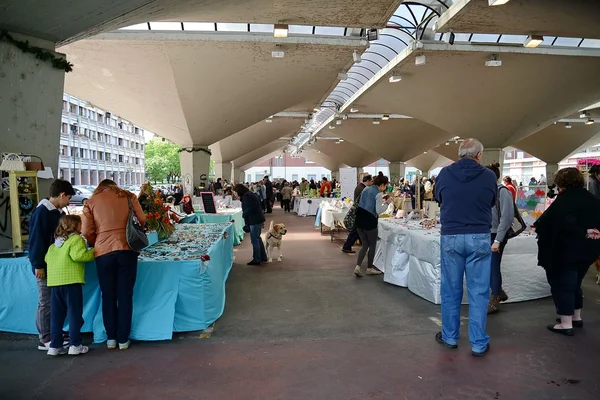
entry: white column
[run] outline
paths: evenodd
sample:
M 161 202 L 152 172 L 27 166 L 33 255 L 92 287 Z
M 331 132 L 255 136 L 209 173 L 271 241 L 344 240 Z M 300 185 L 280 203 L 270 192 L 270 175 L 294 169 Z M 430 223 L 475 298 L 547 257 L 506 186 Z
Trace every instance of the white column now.
M 180 158 L 183 184 L 185 194 L 192 194 L 195 187 L 207 188 L 208 183 L 208 176 L 210 168 L 210 155 L 206 152 L 201 150 L 189 152 L 185 150 L 180 153 Z M 196 149 L 201 148 L 207 150 L 207 146 L 195 146 Z
M 95 183 L 93 184 L 98 185 L 100 183 L 99 176 L 99 172 L 97 169 L 95 172 Z
M 546 177 L 547 185 L 550 186 L 554 184 L 554 178 L 556 173 L 559 169 L 559 167 L 558 163 L 547 163 L 546 166 Z
M 232 181 L 232 163 L 228 161 L 217 162 L 215 161 L 214 165 L 215 175 L 215 179 L 221 178 L 230 182 Z
M 394 185 L 398 185 L 400 180 L 400 179 L 404 179 L 406 172 L 406 164 L 402 162 L 390 162 L 389 164 L 390 178 L 390 182 Z

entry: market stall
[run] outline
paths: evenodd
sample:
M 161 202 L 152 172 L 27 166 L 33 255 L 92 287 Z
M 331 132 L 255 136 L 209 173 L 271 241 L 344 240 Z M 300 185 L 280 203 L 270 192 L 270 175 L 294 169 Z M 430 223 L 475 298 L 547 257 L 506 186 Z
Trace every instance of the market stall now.
M 399 286 L 406 287 L 415 294 L 435 304 L 441 304 L 440 292 L 441 273 L 440 260 L 440 237 L 439 228 L 427 222 L 407 222 L 401 219 L 379 219 L 379 238 L 374 265 L 384 272 L 384 281 Z M 503 286 L 509 295 L 509 302 L 516 302 L 541 298 L 549 296 L 550 292 L 543 269 L 537 266 L 537 246 L 535 236 L 525 232 L 515 238 L 511 239 L 505 249 L 502 262 Z M 467 293 L 465 288 L 462 304 L 467 304 Z
M 353 202 L 348 199 L 346 202 L 339 199 L 331 199 L 334 201 L 322 201 L 316 217 L 315 225 L 320 227 L 321 233 L 326 231 L 330 233 L 332 242 L 333 241 L 335 232 L 339 232 L 343 228 L 345 231 L 344 219 L 352 206 Z
M 193 225 L 179 225 L 173 235 L 165 241 L 152 245 L 140 255 L 134 295 L 134 308 L 131 339 L 147 341 L 171 340 L 173 332 L 204 330 L 220 317 L 223 312 L 225 303 L 225 282 L 233 263 L 233 224 L 229 223 Z M 0 259 L 0 331 L 31 334 L 37 333 L 35 318 L 38 297 L 36 282 L 27 257 Z M 81 332 L 93 332 L 96 343 L 106 340 L 102 319 L 101 299 L 95 263 L 88 263 L 85 275 L 86 283 L 83 287 L 84 301 L 84 325 Z
M 196 211 L 195 213 L 198 217 L 198 223 L 202 224 L 211 223 L 222 223 L 232 221 L 234 225 L 234 229 L 233 233 L 234 237 L 234 245 L 236 246 L 240 245 L 244 237 L 245 233 L 243 229 L 244 225 L 244 221 L 242 215 L 242 208 L 219 208 L 216 214 L 208 214 L 201 211 Z
M 307 216 L 316 216 L 319 209 L 320 205 L 324 198 L 313 198 L 299 197 L 295 197 L 292 211 L 298 214 L 298 216 L 304 217 Z
M 217 207 L 224 207 L 241 208 L 241 200 L 234 200 L 231 195 L 225 196 L 219 195 L 215 195 L 214 200 Z M 194 196 L 192 200 L 193 205 L 202 207 L 202 199 L 198 196 Z

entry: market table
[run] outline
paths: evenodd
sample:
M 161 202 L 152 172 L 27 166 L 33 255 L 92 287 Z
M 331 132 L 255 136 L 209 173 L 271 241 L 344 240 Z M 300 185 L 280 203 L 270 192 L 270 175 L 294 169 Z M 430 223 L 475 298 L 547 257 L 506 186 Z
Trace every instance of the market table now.
M 240 245 L 244 237 L 245 233 L 243 229 L 244 225 L 243 214 L 241 208 L 226 208 L 217 210 L 217 214 L 208 214 L 201 211 L 196 211 L 195 213 L 198 217 L 198 223 L 202 224 L 209 223 L 222 223 L 232 221 L 234 221 L 234 245 L 236 246 Z
M 308 198 L 296 197 L 294 200 L 293 210 L 292 211 L 298 214 L 298 216 L 304 217 L 307 216 L 316 216 L 322 201 L 326 199 L 322 198 Z
M 221 204 L 226 207 L 241 208 L 241 200 L 234 200 L 232 196 L 230 195 L 227 196 L 215 195 L 214 200 L 217 207 Z M 195 206 L 197 205 L 202 207 L 202 199 L 198 196 L 194 196 L 191 203 Z
M 406 223 L 400 220 L 388 218 L 379 220 L 379 237 L 374 265 L 384 272 L 384 281 L 398 286 L 407 287 L 410 291 L 435 304 L 441 304 L 440 288 L 441 276 L 440 251 L 440 237 L 439 228 L 425 229 L 416 222 Z M 550 293 L 544 270 L 537 266 L 537 245 L 535 235 L 524 233 L 509 241 L 504 251 L 502 263 L 503 286 L 509 297 L 508 302 L 516 302 L 548 297 Z M 463 304 L 468 304 L 466 288 L 463 294 Z
M 223 314 L 225 302 L 225 283 L 233 263 L 233 223 L 198 225 L 178 225 L 173 236 L 166 241 L 152 245 L 140 254 L 136 284 L 134 290 L 134 306 L 131 339 L 150 341 L 172 339 L 173 332 L 186 332 L 206 329 Z M 35 319 L 38 295 L 36 281 L 27 257 L 0 259 L 0 331 L 30 334 L 37 334 Z M 85 278 L 87 284 L 83 286 L 84 304 L 84 325 L 81 332 L 94 332 L 94 342 L 99 343 L 107 340 L 102 320 L 101 299 L 95 263 L 86 264 Z M 201 259 L 202 255 L 208 255 L 210 259 L 204 263 Z

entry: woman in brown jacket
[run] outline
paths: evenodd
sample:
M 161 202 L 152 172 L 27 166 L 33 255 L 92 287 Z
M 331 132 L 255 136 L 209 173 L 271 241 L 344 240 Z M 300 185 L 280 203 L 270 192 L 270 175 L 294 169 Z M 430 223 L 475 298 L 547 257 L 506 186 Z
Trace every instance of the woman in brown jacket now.
M 107 179 L 102 181 L 84 206 L 82 232 L 89 244 L 95 248 L 96 263 L 100 287 L 102 295 L 102 308 L 104 324 L 108 339 L 107 344 L 108 349 L 115 349 L 118 343 L 119 349 L 124 350 L 128 348 L 130 344 L 129 337 L 131 329 L 133 306 L 133 291 L 137 275 L 137 261 L 138 253 L 132 250 L 126 241 L 126 228 L 129 214 L 128 197 L 135 213 L 142 227 L 145 223 L 145 215 L 135 195 L 119 188 L 115 182 Z

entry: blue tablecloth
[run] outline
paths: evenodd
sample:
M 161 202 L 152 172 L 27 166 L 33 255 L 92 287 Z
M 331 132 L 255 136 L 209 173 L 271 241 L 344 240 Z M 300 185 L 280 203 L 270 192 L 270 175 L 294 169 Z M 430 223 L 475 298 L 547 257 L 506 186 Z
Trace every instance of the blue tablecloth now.
M 173 332 L 193 331 L 206 329 L 223 314 L 225 302 L 225 283 L 233 263 L 233 223 L 224 228 L 228 238 L 221 238 L 210 247 L 207 253 L 211 259 L 205 267 L 201 261 L 140 261 L 134 293 L 134 308 L 131 337 L 133 340 L 171 340 Z M 36 334 L 35 317 L 38 296 L 35 278 L 32 273 L 31 266 L 26 257 L 0 259 L 0 331 L 32 334 Z M 81 332 L 94 332 L 94 342 L 98 343 L 106 340 L 101 311 L 101 299 L 95 263 L 88 263 L 86 267 L 86 283 L 83 287 L 84 303 L 84 325 Z
M 244 237 L 245 233 L 243 229 L 244 225 L 244 221 L 242 215 L 242 210 L 238 209 L 240 210 L 233 213 L 226 213 L 208 214 L 201 211 L 196 211 L 195 214 L 199 217 L 198 223 L 221 223 L 230 221 L 234 220 L 234 245 L 236 246 L 240 245 Z

